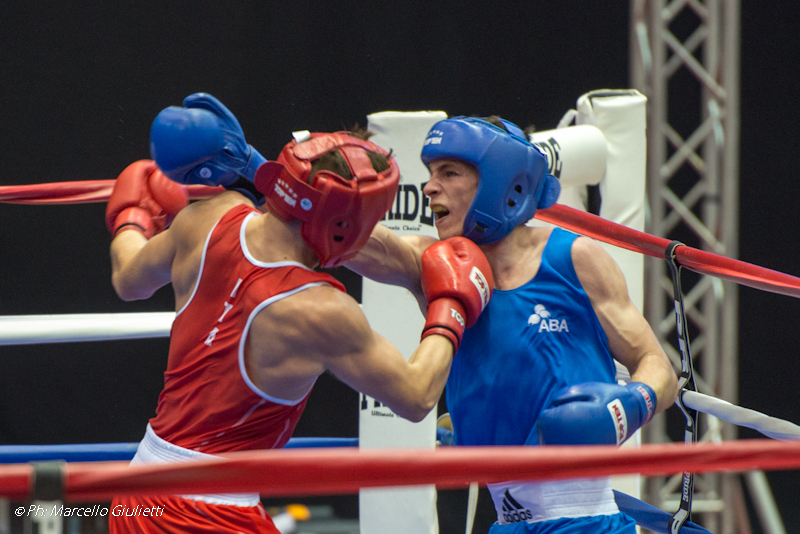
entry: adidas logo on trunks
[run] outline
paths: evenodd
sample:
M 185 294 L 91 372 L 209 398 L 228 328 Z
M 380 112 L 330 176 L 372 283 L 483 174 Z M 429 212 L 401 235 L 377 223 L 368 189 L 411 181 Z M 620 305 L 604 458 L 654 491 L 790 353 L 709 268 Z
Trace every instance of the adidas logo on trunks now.
M 502 506 L 503 512 L 503 519 L 509 523 L 513 523 L 532 519 L 532 515 L 531 511 L 525 508 L 512 497 L 508 489 L 507 488 L 503 494 Z

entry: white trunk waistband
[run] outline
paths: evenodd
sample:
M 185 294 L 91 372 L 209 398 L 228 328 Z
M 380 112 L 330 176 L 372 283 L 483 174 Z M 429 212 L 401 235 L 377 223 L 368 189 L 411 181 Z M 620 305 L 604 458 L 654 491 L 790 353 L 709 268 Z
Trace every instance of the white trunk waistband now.
M 619 514 L 609 478 L 591 479 L 575 479 L 543 482 L 513 481 L 487 485 L 495 505 L 499 524 L 507 524 L 524 521 L 529 523 L 566 518 Z
M 184 448 L 170 443 L 156 435 L 148 422 L 145 436 L 138 446 L 137 451 L 130 465 L 153 463 L 175 463 L 189 461 L 200 458 L 216 458 L 216 456 Z M 231 494 L 185 495 L 178 495 L 183 498 L 215 504 L 230 505 L 244 507 L 250 507 L 257 506 L 260 502 L 260 496 L 256 493 L 237 493 Z

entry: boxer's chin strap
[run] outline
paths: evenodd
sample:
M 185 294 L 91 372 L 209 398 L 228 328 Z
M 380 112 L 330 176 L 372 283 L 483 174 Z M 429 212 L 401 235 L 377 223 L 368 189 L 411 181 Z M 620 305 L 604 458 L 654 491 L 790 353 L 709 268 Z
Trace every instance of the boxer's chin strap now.
M 679 382 L 681 391 L 696 391 L 693 373 L 691 353 L 680 279 L 680 267 L 676 260 L 674 252 L 677 247 L 684 245 L 677 241 L 672 241 L 667 248 L 665 254 L 673 282 L 674 303 L 678 341 L 681 357 L 681 372 Z M 691 519 L 691 508 L 693 493 L 694 474 L 684 470 L 681 496 L 679 508 L 669 520 L 668 527 L 670 534 L 678 534 L 682 526 Z M 685 406 L 681 395 L 676 399 L 676 403 L 685 416 L 686 421 L 684 435 L 685 443 L 690 444 L 695 443 L 697 438 L 697 411 Z

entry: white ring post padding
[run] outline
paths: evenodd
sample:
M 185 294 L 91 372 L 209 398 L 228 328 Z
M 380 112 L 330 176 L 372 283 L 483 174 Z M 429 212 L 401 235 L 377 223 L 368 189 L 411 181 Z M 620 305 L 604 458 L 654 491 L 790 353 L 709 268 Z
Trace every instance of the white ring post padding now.
M 169 337 L 172 323 L 176 315 L 175 312 L 154 312 L 150 313 L 35 315 L 0 317 L 0 345 L 14 345 L 90 341 L 100 341 L 129 339 Z
M 601 130 L 592 124 L 583 124 L 567 127 L 561 126 L 557 129 L 538 132 L 529 135 L 529 140 L 543 151 L 548 161 L 549 172 L 558 178 L 562 188 L 558 203 L 586 212 L 587 194 L 586 185 L 597 185 L 604 177 L 607 167 L 608 151 L 607 142 Z M 550 226 L 549 224 L 532 218 L 527 224 L 531 226 Z M 577 114 L 576 110 L 570 110 L 573 119 Z
M 578 114 L 576 120 L 577 124 L 593 124 L 601 130 L 607 142 L 608 157 L 605 176 L 599 185 L 601 197 L 600 217 L 638 231 L 644 231 L 646 196 L 646 97 L 635 90 L 597 90 L 581 96 L 577 103 Z M 600 243 L 620 267 L 625 276 L 630 297 L 637 309 L 642 313 L 644 300 L 644 256 L 628 250 Z
M 395 203 L 382 223 L 399 235 L 428 235 L 436 237 L 432 214 L 422 193 L 422 184 L 428 180 L 429 174 L 420 159 L 423 141 L 432 125 L 448 116 L 443 112 L 398 112 L 389 111 L 368 115 L 368 130 L 374 134 L 369 140 L 387 150 L 391 150 L 401 170 L 402 178 Z M 435 485 L 413 487 L 366 489 L 360 491 L 359 521 L 361 534 L 438 534 Z M 406 289 L 364 279 L 362 287 L 362 308 L 372 327 L 396 346 L 407 360 L 418 346 L 424 320 L 416 300 Z M 412 423 L 395 415 L 389 408 L 362 394 L 360 405 L 359 428 L 359 446 L 364 449 L 406 447 L 434 450 L 436 438 L 436 408 L 421 423 Z
M 769 416 L 753 410 L 734 405 L 724 400 L 693 391 L 684 390 L 681 395 L 685 405 L 690 408 L 713 416 L 724 421 L 740 426 L 753 429 L 773 439 L 785 441 L 792 441 L 800 439 L 800 426 L 784 420 Z
M 646 97 L 634 90 L 596 90 L 583 95 L 577 101 L 576 125 L 587 124 L 596 126 L 603 134 L 607 144 L 607 159 L 604 177 L 599 184 L 601 198 L 600 217 L 639 231 L 644 231 L 646 190 Z M 644 255 L 602 243 L 603 247 L 619 266 L 624 275 L 630 298 L 641 314 L 644 302 Z M 641 475 L 612 476 L 612 488 L 637 498 L 641 496 Z M 639 430 L 622 447 L 637 447 L 641 445 L 641 430 Z M 619 371 L 617 379 L 623 378 Z
M 607 142 L 601 130 L 595 126 L 587 124 L 552 130 L 537 132 L 529 135 L 529 140 L 543 152 L 548 160 L 549 172 L 558 178 L 562 187 L 597 185 L 605 175 L 607 158 Z
M 644 231 L 646 172 L 646 98 L 635 90 L 599 90 L 584 94 L 577 101 L 577 111 L 571 109 L 566 116 L 575 119 L 576 125 L 532 134 L 529 139 L 543 149 L 548 148 L 543 144 L 550 136 L 557 141 L 548 145 L 551 154 L 547 154 L 551 173 L 558 175 L 557 161 L 563 162 L 560 170 L 562 189 L 558 203 L 583 211 L 587 209 L 587 185 L 599 185 L 601 196 L 600 217 L 639 231 Z M 644 260 L 643 255 L 605 244 L 600 243 L 619 266 L 625 277 L 630 298 L 639 311 L 643 311 L 644 293 Z M 615 489 L 638 498 L 641 494 L 639 475 L 612 477 L 612 484 Z M 641 433 L 637 431 L 622 447 L 635 447 L 641 443 Z M 618 364 L 617 380 L 628 381 L 627 372 Z M 539 221 L 533 220 L 526 223 L 531 226 L 547 226 Z

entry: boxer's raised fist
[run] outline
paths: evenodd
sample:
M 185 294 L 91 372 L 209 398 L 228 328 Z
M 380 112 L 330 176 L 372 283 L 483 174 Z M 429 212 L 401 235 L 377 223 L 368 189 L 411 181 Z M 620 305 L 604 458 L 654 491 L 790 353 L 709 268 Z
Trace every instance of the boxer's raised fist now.
M 464 329 L 473 326 L 481 313 L 489 303 L 493 290 L 493 277 L 488 261 L 478 246 L 468 239 L 461 237 L 453 237 L 436 243 L 425 250 L 422 256 L 421 277 L 422 288 L 428 302 L 428 311 L 426 323 L 422 335 L 422 339 L 432 334 L 444 335 L 454 344 L 454 352 L 458 350 Z
M 159 170 L 155 162 L 151 160 L 140 160 L 128 166 L 117 178 L 106 208 L 106 224 L 113 237 L 125 229 L 133 229 L 140 232 L 148 239 L 168 226 L 180 210 L 188 204 L 188 197 L 185 187 L 170 180 Z

